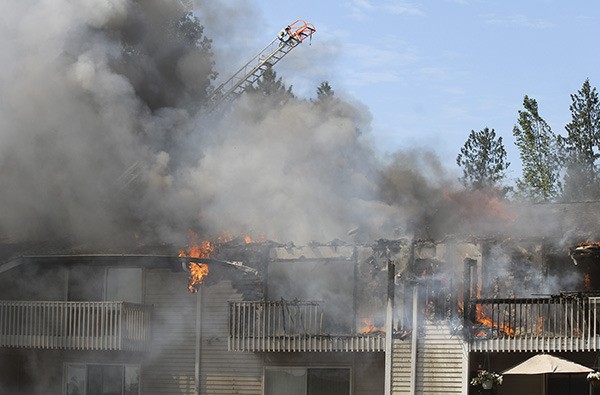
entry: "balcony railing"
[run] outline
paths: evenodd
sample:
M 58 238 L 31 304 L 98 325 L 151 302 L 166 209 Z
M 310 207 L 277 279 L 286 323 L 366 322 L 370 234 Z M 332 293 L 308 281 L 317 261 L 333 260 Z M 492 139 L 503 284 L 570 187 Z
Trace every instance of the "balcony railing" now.
M 103 350 L 121 350 L 142 351 L 149 337 L 149 307 L 142 305 L 123 302 L 72 302 L 50 301 L 0 301 L 0 347 L 14 347 L 56 349 Z
M 469 334 L 472 351 L 597 351 L 600 347 L 600 310 L 600 297 L 584 297 L 575 295 L 568 297 L 562 297 L 527 299 L 481 299 L 473 301 L 470 308 L 473 325 Z
M 229 302 L 229 340 L 228 347 L 230 351 L 380 351 L 384 351 L 384 345 L 385 335 L 381 333 L 336 335 L 328 334 L 323 330 L 324 313 L 319 302 L 311 301 L 251 301 Z

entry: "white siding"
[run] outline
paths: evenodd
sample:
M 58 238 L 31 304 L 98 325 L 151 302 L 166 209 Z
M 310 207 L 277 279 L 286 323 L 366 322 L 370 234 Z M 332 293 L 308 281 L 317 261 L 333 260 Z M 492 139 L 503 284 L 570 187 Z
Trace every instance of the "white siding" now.
M 142 367 L 142 394 L 147 395 L 195 395 L 196 339 L 196 321 L 198 294 L 190 294 L 187 290 L 187 277 L 185 273 L 174 273 L 168 270 L 147 270 L 144 303 L 154 305 L 152 320 L 152 340 L 147 360 Z M 257 353 L 228 351 L 228 301 L 243 300 L 241 293 L 232 286 L 231 281 L 220 281 L 213 285 L 203 287 L 200 293 L 201 303 L 201 332 L 200 393 L 210 395 L 229 395 L 234 394 L 263 395 L 263 370 L 265 363 L 265 354 Z M 352 366 L 355 377 L 354 394 L 359 395 L 383 392 L 383 354 L 342 353 L 332 353 L 270 353 L 278 362 L 272 361 L 270 365 L 323 366 Z
M 417 358 L 416 393 L 426 395 L 449 394 L 463 394 L 463 367 L 467 356 L 466 345 L 458 335 L 453 336 L 447 324 L 439 324 L 427 323 L 418 337 Z M 394 352 L 392 377 L 393 385 L 393 394 L 410 394 L 411 364 L 410 360 L 411 352 L 411 339 L 402 341 L 398 340 L 394 341 Z
M 186 273 L 180 272 L 175 273 L 167 269 L 161 270 L 154 269 L 146 271 L 145 290 L 145 304 L 153 305 L 152 318 L 152 339 L 149 347 L 148 354 L 142 367 L 142 394 L 147 395 L 156 395 L 195 394 L 195 355 L 196 295 L 190 293 L 187 289 L 187 278 Z
M 251 394 L 258 395 L 262 394 L 263 361 L 260 354 L 228 351 L 228 300 L 242 300 L 242 295 L 233 288 L 230 281 L 221 281 L 216 284 L 204 288 L 202 294 L 202 343 L 201 376 L 201 394 Z
M 392 374 L 392 394 L 407 394 L 410 392 L 411 366 L 411 339 L 409 338 L 403 340 L 395 339 L 393 343 Z

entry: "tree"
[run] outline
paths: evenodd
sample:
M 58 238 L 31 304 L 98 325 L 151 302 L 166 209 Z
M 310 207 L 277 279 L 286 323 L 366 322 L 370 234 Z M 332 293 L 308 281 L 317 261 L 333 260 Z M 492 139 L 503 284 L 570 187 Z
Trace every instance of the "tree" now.
M 334 96 L 334 91 L 328 82 L 329 81 L 323 81 L 317 88 L 317 101 L 320 102 L 330 101 Z
M 271 66 L 268 66 L 259 80 L 257 81 L 256 86 L 250 86 L 248 89 L 249 92 L 262 95 L 263 96 L 280 96 L 285 99 L 293 97 L 292 90 L 292 86 L 287 88 L 283 82 L 281 77 L 278 78 L 276 73 Z
M 165 107 L 187 107 L 195 111 L 207 97 L 216 76 L 212 50 L 212 41 L 204 35 L 204 29 L 199 20 L 193 13 L 183 11 L 169 2 L 134 2 L 134 11 L 127 14 L 127 19 L 118 30 L 108 32 L 118 37 L 122 46 L 121 56 L 114 59 L 112 65 L 117 72 L 127 77 L 141 100 L 153 111 Z
M 486 128 L 476 133 L 473 129 L 461 150 L 456 159 L 457 164 L 463 169 L 463 176 L 460 181 L 467 187 L 476 189 L 493 188 L 505 177 L 505 173 L 510 164 L 506 159 L 507 155 L 501 137 L 496 138 L 495 130 Z
M 172 34 L 178 38 L 189 47 L 193 47 L 201 49 L 209 54 L 211 51 L 212 40 L 208 39 L 207 37 L 203 36 L 204 28 L 201 24 L 199 18 L 191 12 L 187 12 L 177 20 L 175 24 L 175 30 Z
M 519 115 L 517 123 L 513 129 L 513 134 L 516 139 L 515 143 L 519 149 L 523 170 L 523 177 L 517 180 L 517 188 L 525 197 L 538 201 L 548 201 L 555 198 L 560 189 L 558 156 L 556 149 L 556 137 L 547 123 L 539 114 L 536 100 L 525 96 L 523 100 L 524 110 L 519 110 Z
M 600 156 L 600 102 L 595 88 L 591 87 L 589 79 L 586 79 L 581 89 L 575 94 L 571 95 L 571 102 L 570 108 L 572 120 L 565 127 L 568 136 L 559 138 L 561 159 L 566 169 L 564 198 L 571 200 L 598 198 L 600 195 L 598 167 L 597 160 Z

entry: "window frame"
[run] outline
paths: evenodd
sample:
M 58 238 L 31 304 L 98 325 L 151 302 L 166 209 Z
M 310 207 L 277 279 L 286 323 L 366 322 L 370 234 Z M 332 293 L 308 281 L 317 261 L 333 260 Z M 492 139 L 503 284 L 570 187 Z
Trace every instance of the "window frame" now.
M 68 372 L 69 366 L 81 367 L 85 368 L 85 384 L 82 395 L 87 395 L 87 390 L 89 383 L 89 366 L 116 366 L 122 368 L 123 376 L 121 386 L 121 394 L 124 394 L 126 376 L 125 373 L 127 367 L 137 369 L 139 373 L 138 391 L 137 395 L 141 395 L 141 364 L 127 363 L 119 363 L 97 362 L 64 362 L 63 367 L 63 376 L 62 395 L 68 395 Z
M 306 377 L 308 381 L 308 369 L 343 369 L 348 371 L 349 375 L 349 395 L 353 395 L 354 391 L 354 380 L 353 367 L 350 365 L 324 365 L 318 364 L 320 365 L 269 365 L 263 367 L 262 395 L 266 395 L 266 378 L 268 370 L 276 370 L 299 369 L 304 369 L 306 372 Z M 308 392 L 308 382 L 307 383 L 306 392 Z
M 134 270 L 138 271 L 139 281 L 139 292 L 136 296 L 137 301 L 123 300 L 125 302 L 140 304 L 144 303 L 145 270 L 141 267 L 135 266 L 89 266 L 81 265 L 79 266 L 73 266 L 68 268 L 65 278 L 65 293 L 64 297 L 66 301 L 119 301 L 121 300 L 108 299 L 109 281 L 109 271 L 130 270 Z M 73 298 L 72 292 L 73 286 L 73 278 L 77 278 L 80 273 L 73 273 L 79 270 L 97 270 L 98 278 L 89 280 L 100 284 L 102 289 L 98 296 L 100 298 L 90 299 L 89 298 L 83 299 Z M 87 269 L 81 269 L 81 267 L 85 267 Z

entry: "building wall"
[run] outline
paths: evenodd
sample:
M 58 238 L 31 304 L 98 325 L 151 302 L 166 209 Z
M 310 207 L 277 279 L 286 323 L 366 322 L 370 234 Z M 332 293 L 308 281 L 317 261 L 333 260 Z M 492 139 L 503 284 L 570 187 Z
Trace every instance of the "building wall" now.
M 196 317 L 197 296 L 187 291 L 187 275 L 183 272 L 173 272 L 168 269 L 154 269 L 146 271 L 144 290 L 144 303 L 153 306 L 152 315 L 152 338 L 149 349 L 142 367 L 142 394 L 147 395 L 158 395 L 195 394 L 195 381 Z
M 384 353 L 361 353 L 333 352 L 317 353 L 293 352 L 291 353 L 273 353 L 265 354 L 264 366 L 273 367 L 329 367 L 350 368 L 352 373 L 352 395 L 361 395 L 382 394 L 384 390 Z
M 13 349 L 4 348 L 0 350 L 0 394 L 15 395 L 45 395 L 54 394 L 58 395 L 62 394 L 63 358 L 60 351 Z
M 228 352 L 228 301 L 242 300 L 243 296 L 240 290 L 236 289 L 230 281 L 225 280 L 202 288 L 200 294 L 202 308 L 201 313 L 202 329 L 201 370 L 201 394 L 250 394 L 261 395 L 263 391 L 263 371 L 265 366 L 276 367 L 290 366 L 305 367 L 350 367 L 353 375 L 353 395 L 365 395 L 383 393 L 384 387 L 384 353 L 334 353 L 330 352 L 318 353 L 299 352 L 283 353 L 260 353 Z
M 64 382 L 66 364 L 122 364 L 141 365 L 142 355 L 138 353 L 122 352 L 107 352 L 72 350 L 54 350 L 11 348 L 0 348 L 0 394 L 13 395 L 64 395 Z
M 384 378 L 385 374 L 384 370 L 385 362 L 385 353 L 353 353 L 354 361 L 353 369 L 354 375 L 354 395 L 384 394 Z
M 466 387 L 463 376 L 463 372 L 467 366 L 468 355 L 467 346 L 459 334 L 453 335 L 447 323 L 426 323 L 418 335 L 416 374 L 416 393 L 426 395 L 449 394 L 463 394 Z M 395 340 L 394 345 L 392 376 L 392 393 L 398 395 L 410 393 L 411 373 L 411 339 Z
M 416 384 L 417 393 L 424 394 L 463 394 L 463 375 L 464 359 L 468 356 L 467 346 L 462 339 L 461 334 L 452 335 L 451 331 L 446 322 L 437 324 L 427 323 L 424 327 L 424 334 L 419 337 L 419 342 L 417 358 L 417 380 Z
M 200 368 L 201 376 L 201 394 L 262 394 L 262 381 L 263 359 L 260 354 L 235 352 L 228 351 L 228 301 L 242 300 L 242 293 L 233 287 L 231 281 L 225 280 L 209 286 L 204 286 L 199 293 L 202 305 L 201 316 L 202 325 L 201 362 Z
M 44 267 L 40 265 L 32 263 L 18 266 L 0 274 L 0 300 L 29 300 L 52 301 L 61 301 L 66 300 L 67 279 L 68 269 L 61 265 L 54 265 L 51 267 Z
M 393 344 L 392 373 L 392 393 L 397 395 L 410 393 L 411 367 L 411 338 L 407 338 L 403 340 L 394 339 Z

